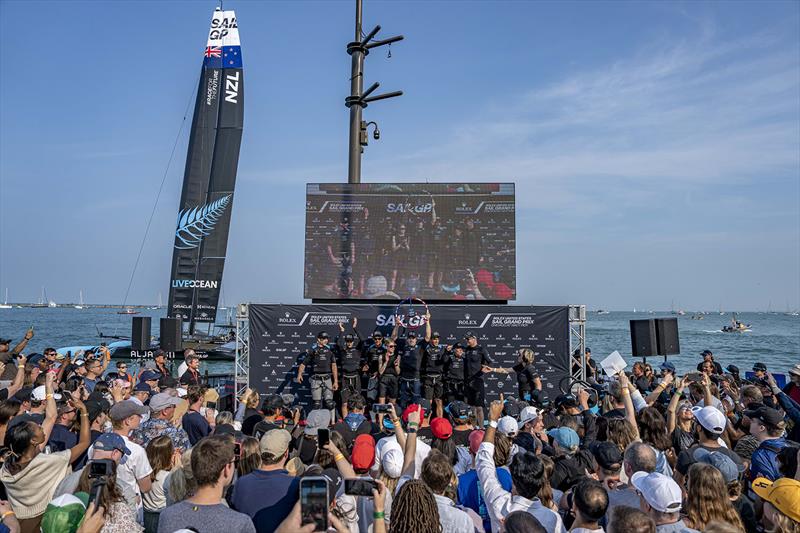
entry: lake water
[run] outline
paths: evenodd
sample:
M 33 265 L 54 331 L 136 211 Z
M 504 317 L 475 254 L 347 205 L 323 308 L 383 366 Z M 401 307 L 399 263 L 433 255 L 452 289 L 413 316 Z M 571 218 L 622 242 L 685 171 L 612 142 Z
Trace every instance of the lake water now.
M 785 373 L 788 368 L 800 361 L 800 317 L 776 313 L 743 313 L 737 315 L 741 321 L 752 326 L 752 331 L 744 333 L 723 333 L 720 328 L 730 323 L 731 313 L 721 316 L 717 313 L 705 315 L 703 320 L 692 320 L 689 314 L 678 317 L 681 354 L 669 357 L 681 372 L 692 370 L 700 358 L 699 353 L 705 349 L 711 350 L 723 365 L 734 363 L 743 371 L 749 370 L 756 361 L 764 362 L 774 372 Z M 102 340 L 98 334 L 130 336 L 131 315 L 117 315 L 117 309 L 24 308 L 20 309 L 0 309 L 0 337 L 11 337 L 16 343 L 29 326 L 34 325 L 35 335 L 26 353 L 40 352 L 48 346 L 58 347 L 87 344 L 99 344 Z M 629 320 L 670 316 L 669 311 L 652 314 L 621 312 L 606 314 L 587 313 L 587 343 L 597 361 L 617 349 L 626 359 L 630 358 L 631 350 Z M 158 336 L 158 319 L 165 316 L 165 310 L 141 309 L 139 316 L 152 316 L 153 336 Z M 233 363 L 208 362 L 209 373 L 233 373 Z M 226 316 L 219 316 L 219 322 L 227 322 Z M 661 358 L 651 358 L 650 362 L 657 363 Z

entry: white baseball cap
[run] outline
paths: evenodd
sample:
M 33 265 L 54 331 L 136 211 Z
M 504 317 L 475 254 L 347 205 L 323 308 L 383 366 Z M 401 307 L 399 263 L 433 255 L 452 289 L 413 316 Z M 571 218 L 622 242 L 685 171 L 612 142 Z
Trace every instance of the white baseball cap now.
M 508 437 L 515 437 L 519 429 L 517 422 L 513 417 L 509 416 L 503 416 L 498 422 L 497 431 L 504 435 Z
M 725 416 L 720 410 L 713 406 L 706 406 L 702 407 L 696 406 L 691 409 L 693 414 L 698 423 L 707 430 L 714 433 L 721 434 L 724 430 L 726 426 L 727 420 Z
M 401 449 L 398 447 L 392 447 L 387 451 L 386 451 L 381 459 L 381 466 L 384 472 L 391 478 L 395 479 L 400 477 L 404 461 L 404 455 Z
M 35 401 L 45 401 L 46 397 L 46 389 L 44 384 L 33 389 L 31 393 L 31 399 Z M 60 400 L 62 397 L 62 395 L 57 393 L 53 393 L 54 400 Z
M 518 429 L 522 429 L 525 424 L 536 419 L 540 417 L 538 410 L 534 407 L 528 406 L 523 408 L 520 414 L 518 425 Z
M 675 513 L 680 511 L 682 503 L 682 493 L 680 487 L 673 479 L 658 472 L 648 473 L 640 471 L 633 474 L 630 479 L 632 484 L 641 494 L 648 504 L 656 510 L 663 513 Z

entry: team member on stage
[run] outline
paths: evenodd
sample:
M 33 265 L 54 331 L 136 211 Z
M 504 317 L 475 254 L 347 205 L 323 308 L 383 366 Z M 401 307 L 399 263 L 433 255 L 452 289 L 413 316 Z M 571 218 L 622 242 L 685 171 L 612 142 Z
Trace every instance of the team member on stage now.
M 535 369 L 534 362 L 534 353 L 532 349 L 528 348 L 524 348 L 519 351 L 519 355 L 516 364 L 511 368 L 517 375 L 519 399 L 530 401 L 534 390 L 538 391 L 542 391 L 542 384 L 541 379 Z M 494 369 L 502 374 L 504 369 Z
M 397 345 L 395 341 L 390 339 L 386 346 L 386 350 L 380 363 L 378 371 L 379 378 L 378 393 L 379 395 L 378 402 L 383 405 L 388 397 L 390 403 L 396 403 L 398 396 L 398 377 L 400 374 L 400 360 L 396 352 Z M 383 417 L 379 416 L 379 422 L 382 422 Z
M 404 340 L 398 340 L 399 329 L 400 325 L 396 324 L 393 330 L 391 338 L 397 345 L 396 353 L 399 359 L 400 369 L 399 385 L 400 387 L 400 405 L 403 409 L 412 403 L 418 404 L 420 397 L 420 372 L 424 355 L 423 347 L 418 344 L 417 334 L 413 331 L 409 331 Z
M 369 377 L 367 388 L 367 398 L 373 402 L 377 399 L 379 391 L 379 367 L 384 358 L 387 350 L 383 340 L 382 332 L 375 330 L 372 335 L 372 344 L 366 349 L 365 354 L 366 361 L 362 371 L 367 372 Z
M 354 334 L 344 334 L 344 323 L 339 323 L 340 334 L 337 336 L 336 343 L 338 349 L 336 359 L 337 367 L 340 373 L 339 379 L 342 417 L 346 417 L 349 410 L 347 402 L 352 395 L 361 393 L 361 370 L 366 361 L 362 349 L 363 345 L 357 330 L 357 318 L 353 317 L 352 326 Z M 355 343 L 358 336 L 359 343 Z
M 309 366 L 311 374 L 310 383 L 314 410 L 323 408 L 323 398 L 325 403 L 324 409 L 335 410 L 335 403 L 333 399 L 333 392 L 338 389 L 337 367 L 334 354 L 329 345 L 329 336 L 325 331 L 318 333 L 316 343 L 306 351 L 305 357 L 298 368 L 297 382 L 302 383 L 304 370 Z
M 467 344 L 464 351 L 465 390 L 467 402 L 472 408 L 476 418 L 476 422 L 480 428 L 483 426 L 483 409 L 485 402 L 485 396 L 483 374 L 493 371 L 491 367 L 495 362 L 484 348 L 478 344 L 476 335 L 469 331 L 465 336 Z
M 445 376 L 445 386 L 448 404 L 454 401 L 464 401 L 465 397 L 464 393 L 465 387 L 465 376 L 464 371 L 465 367 L 464 352 L 464 345 L 457 343 L 451 347 L 448 347 L 445 355 L 446 359 L 445 366 L 446 371 Z
M 431 315 L 429 311 L 426 315 L 426 329 L 424 351 L 423 372 L 424 397 L 435 405 L 435 409 L 436 417 L 443 417 L 444 378 L 443 376 L 447 360 L 447 355 L 446 347 L 440 344 L 440 333 L 431 331 Z

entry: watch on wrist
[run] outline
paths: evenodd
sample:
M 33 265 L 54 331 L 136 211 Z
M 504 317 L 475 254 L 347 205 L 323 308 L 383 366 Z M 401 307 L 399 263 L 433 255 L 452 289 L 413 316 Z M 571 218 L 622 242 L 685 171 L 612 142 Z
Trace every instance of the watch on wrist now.
M 489 426 L 496 429 L 498 426 L 498 422 L 495 420 L 490 420 L 489 422 Z

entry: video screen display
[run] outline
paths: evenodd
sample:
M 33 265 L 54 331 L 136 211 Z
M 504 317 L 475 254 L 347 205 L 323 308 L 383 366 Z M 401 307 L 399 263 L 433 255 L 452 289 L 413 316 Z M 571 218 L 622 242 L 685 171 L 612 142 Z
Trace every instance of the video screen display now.
M 413 297 L 429 300 L 514 300 L 516 296 L 515 253 L 515 191 L 513 183 L 411 184 L 327 184 L 307 184 L 305 249 L 304 297 L 315 299 L 348 299 L 397 300 Z

